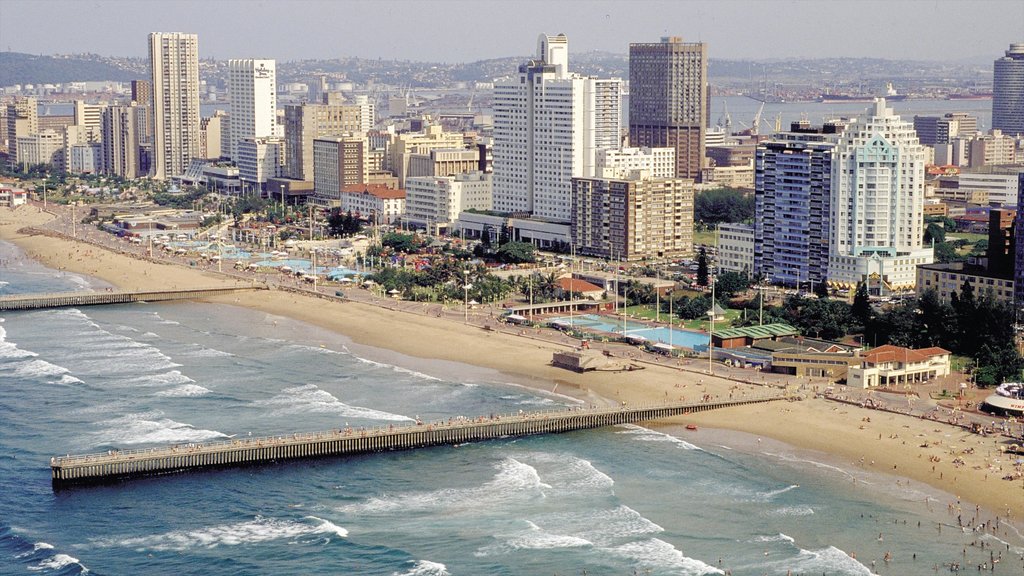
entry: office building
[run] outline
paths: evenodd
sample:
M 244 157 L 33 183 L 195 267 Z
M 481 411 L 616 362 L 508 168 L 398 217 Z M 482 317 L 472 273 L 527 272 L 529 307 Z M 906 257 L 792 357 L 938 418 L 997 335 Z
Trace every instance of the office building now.
M 753 277 L 755 250 L 755 229 L 753 225 L 745 224 L 721 223 L 717 229 L 716 252 L 716 265 L 723 270 L 743 273 Z
M 350 212 L 357 217 L 375 223 L 391 224 L 401 217 L 405 210 L 406 191 L 399 189 L 393 189 L 382 185 L 361 183 L 347 185 L 341 190 L 339 207 L 341 211 L 346 213 Z
M 594 176 L 597 144 L 613 144 L 619 141 L 617 117 L 621 117 L 621 79 L 592 79 L 568 71 L 568 41 L 565 35 L 551 36 L 541 35 L 538 40 L 537 57 L 521 65 L 516 76 L 497 81 L 494 87 L 494 125 L 493 136 L 494 210 L 532 216 L 558 222 L 568 222 L 572 219 L 571 200 L 571 178 Z
M 755 247 L 753 271 L 771 283 L 792 286 L 825 282 L 828 274 L 832 169 L 835 133 L 826 127 L 815 133 L 805 126 L 801 130 L 777 134 L 773 140 L 757 145 L 755 162 Z
M 325 208 L 335 208 L 341 206 L 341 193 L 346 186 L 366 183 L 368 176 L 365 158 L 368 145 L 366 138 L 357 136 L 350 137 L 318 138 L 313 140 L 314 171 L 314 195 L 311 200 L 315 205 Z
M 213 116 L 202 118 L 200 126 L 200 150 L 199 157 L 204 159 L 213 160 L 220 159 L 223 155 L 222 142 L 231 140 L 229 135 L 226 139 L 224 133 L 226 128 L 230 131 L 230 127 L 227 123 L 227 116 L 225 112 L 221 110 L 216 110 Z
M 239 142 L 245 139 L 257 139 L 278 136 L 276 115 L 277 109 L 276 65 L 273 59 L 230 59 L 228 63 L 228 87 L 230 99 L 230 134 L 231 147 L 227 152 L 237 163 Z
M 705 132 L 708 123 L 709 105 L 707 98 L 707 46 L 703 43 L 685 43 L 678 37 L 664 37 L 660 43 L 635 43 L 630 45 L 629 145 L 644 147 L 673 147 L 676 151 L 676 177 L 698 179 L 704 166 L 705 148 Z
M 957 183 L 956 197 L 973 203 L 1015 208 L 1017 203 L 1018 187 L 1018 175 L 1024 171 L 1024 166 L 1016 165 L 994 165 L 966 170 L 954 177 Z
M 914 115 L 913 126 L 921 144 L 935 147 L 941 144 L 948 144 L 958 137 L 964 137 L 968 138 L 974 136 L 978 129 L 978 118 L 963 112 L 946 113 L 942 116 L 924 116 Z
M 479 167 L 479 149 L 475 147 L 468 149 L 451 149 L 439 148 L 431 150 L 425 154 L 411 154 L 408 159 L 406 180 L 413 177 L 432 176 L 448 176 L 477 171 Z M 398 187 L 402 187 L 401 180 Z M 405 186 L 408 192 L 409 186 Z
M 18 138 L 30 136 L 39 133 L 38 101 L 33 97 L 22 98 L 18 97 L 12 102 L 7 104 L 6 111 L 6 131 L 9 161 L 12 166 L 18 164 L 18 157 L 17 146 Z
M 675 178 L 675 148 L 652 148 L 618 147 L 616 148 L 599 148 L 596 152 L 595 160 L 596 174 L 604 176 L 622 177 L 633 171 L 640 170 L 646 171 L 653 178 Z M 609 174 L 608 170 L 614 171 Z
M 694 182 L 689 179 L 652 179 L 645 171 L 634 171 L 625 178 L 608 178 L 600 177 L 572 179 L 572 205 L 571 238 L 577 252 L 584 255 L 629 260 L 649 258 L 672 258 L 693 254 L 693 214 Z
M 348 134 L 360 134 L 365 126 L 373 124 L 373 107 L 369 104 L 342 104 L 340 100 L 334 99 L 328 103 L 289 105 L 285 107 L 284 132 L 287 161 L 286 173 L 289 178 L 310 181 L 314 181 L 314 162 L 313 141 L 318 138 L 337 137 Z
M 404 187 L 405 178 L 412 175 L 423 176 L 429 168 L 424 167 L 424 156 L 429 156 L 434 150 L 446 150 L 455 152 L 465 149 L 463 135 L 458 132 L 446 132 L 441 125 L 428 125 L 417 131 L 391 134 L 386 146 L 387 151 L 382 168 L 389 170 L 397 177 L 400 187 Z M 459 154 L 449 155 L 449 161 L 461 166 L 459 172 L 473 170 L 479 158 L 475 150 L 461 158 Z M 410 166 L 415 156 L 418 169 L 410 173 Z M 471 156 L 474 162 L 468 162 Z
M 131 94 L 131 100 L 141 106 L 152 106 L 152 82 L 147 80 L 132 80 L 130 84 Z
M 283 138 L 275 137 L 264 137 L 262 138 L 245 138 L 237 143 L 237 156 L 235 162 L 239 169 L 239 177 L 242 185 L 245 189 L 265 191 L 270 197 L 277 191 L 265 189 L 268 179 L 281 176 L 284 168 L 285 154 Z
M 859 118 L 846 128 L 836 145 L 832 167 L 831 190 L 828 281 L 849 289 L 861 282 L 867 283 L 869 292 L 885 294 L 895 290 L 913 289 L 916 281 L 916 266 L 933 262 L 932 249 L 923 247 L 923 213 L 925 153 L 910 124 L 893 113 L 881 97 L 863 119 Z
M 492 175 L 481 172 L 471 172 L 439 177 L 426 176 L 410 177 L 406 179 L 405 213 L 402 220 L 425 228 L 432 234 L 450 231 L 461 212 L 468 210 L 490 211 L 493 204 L 493 190 Z
M 993 72 L 992 128 L 1000 130 L 1009 135 L 1024 135 L 1024 43 L 1015 43 L 1010 45 L 1004 56 L 994 61 Z
M 174 33 L 150 33 L 149 38 L 149 50 L 152 78 L 153 110 L 153 123 L 154 129 L 151 174 L 155 179 L 161 180 L 184 173 L 192 158 L 199 156 L 200 142 L 200 122 L 198 56 L 198 38 L 196 34 Z
M 63 159 L 65 147 L 63 135 L 51 130 L 46 130 L 35 134 L 24 136 L 18 136 L 15 141 L 17 153 L 15 164 L 25 169 L 35 165 L 44 164 L 51 170 L 62 170 L 64 164 Z

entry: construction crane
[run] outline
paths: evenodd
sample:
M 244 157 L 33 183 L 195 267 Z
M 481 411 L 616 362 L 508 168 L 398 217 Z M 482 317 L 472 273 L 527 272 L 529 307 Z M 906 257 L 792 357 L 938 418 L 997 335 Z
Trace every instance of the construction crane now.
M 750 130 L 750 134 L 754 136 L 759 135 L 759 128 L 765 103 L 763 100 L 758 110 L 753 119 L 752 124 Z
M 729 113 L 727 104 L 727 100 L 723 99 L 723 114 L 719 117 L 718 122 L 718 126 L 724 128 L 726 136 L 732 135 L 732 122 L 731 117 Z

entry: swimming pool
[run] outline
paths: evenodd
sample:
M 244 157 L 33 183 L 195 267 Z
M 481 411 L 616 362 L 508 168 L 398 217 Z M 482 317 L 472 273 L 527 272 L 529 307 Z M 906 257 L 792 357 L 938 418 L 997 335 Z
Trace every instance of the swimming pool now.
M 652 342 L 660 342 L 677 346 L 692 348 L 699 345 L 705 345 L 709 342 L 707 334 L 664 327 L 654 327 L 626 320 L 625 336 L 640 336 Z M 608 317 L 589 314 L 570 317 L 566 316 L 553 319 L 586 330 L 595 330 L 619 334 L 623 334 L 623 324 L 621 320 L 616 321 Z

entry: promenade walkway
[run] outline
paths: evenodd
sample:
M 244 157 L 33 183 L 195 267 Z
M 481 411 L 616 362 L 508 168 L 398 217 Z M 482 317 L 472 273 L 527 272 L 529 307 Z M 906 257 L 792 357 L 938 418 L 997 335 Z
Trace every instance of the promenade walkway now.
M 458 418 L 444 422 L 360 429 L 349 428 L 281 436 L 238 439 L 211 443 L 180 445 L 124 451 L 114 450 L 99 454 L 68 455 L 51 458 L 52 485 L 56 489 L 76 485 L 107 482 L 184 471 L 258 464 L 284 460 L 336 456 L 409 449 L 501 438 L 565 432 L 652 420 L 748 404 L 797 399 L 794 395 L 777 394 L 727 401 L 667 404 L 635 407 L 616 407 L 574 408 L 565 410 L 484 416 L 472 419 Z

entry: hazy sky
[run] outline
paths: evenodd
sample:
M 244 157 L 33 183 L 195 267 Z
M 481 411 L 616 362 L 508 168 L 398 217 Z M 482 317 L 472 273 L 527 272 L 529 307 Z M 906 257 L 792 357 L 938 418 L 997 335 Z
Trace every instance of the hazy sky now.
M 788 0 L 784 1 L 714 0 L 645 1 L 533 0 L 274 0 L 252 1 L 222 0 L 0 0 L 0 50 L 41 54 L 89 52 L 117 56 L 146 56 L 146 34 L 151 31 L 199 33 L 201 58 L 261 57 L 282 60 L 354 56 L 454 62 L 533 54 L 538 33 L 567 33 L 571 52 L 601 50 L 626 53 L 630 42 L 657 41 L 662 35 L 679 35 L 687 41 L 707 41 L 711 58 L 781 58 L 838 56 L 941 60 L 1000 57 L 1011 42 L 1024 42 L 1024 0 L 925 0 Z

